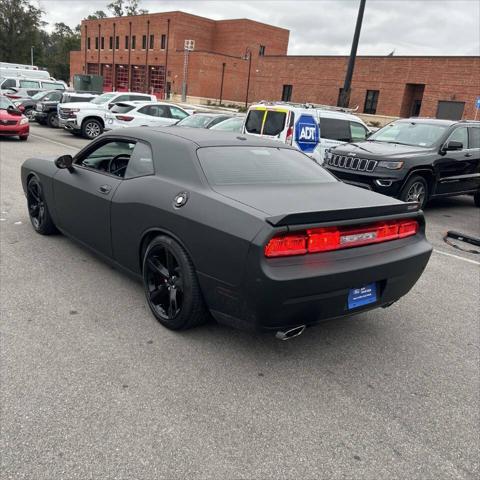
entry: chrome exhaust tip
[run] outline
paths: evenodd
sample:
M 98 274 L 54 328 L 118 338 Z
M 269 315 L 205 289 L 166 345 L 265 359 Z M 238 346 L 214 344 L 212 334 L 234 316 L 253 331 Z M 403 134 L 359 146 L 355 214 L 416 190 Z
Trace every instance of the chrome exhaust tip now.
M 302 325 L 283 331 L 277 331 L 275 335 L 275 338 L 285 341 L 299 336 L 305 331 L 306 327 L 306 325 Z

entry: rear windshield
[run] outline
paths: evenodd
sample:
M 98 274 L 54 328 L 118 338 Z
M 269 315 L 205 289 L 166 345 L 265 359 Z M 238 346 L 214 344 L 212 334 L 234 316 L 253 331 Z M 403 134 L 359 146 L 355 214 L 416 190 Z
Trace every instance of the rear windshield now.
M 112 108 L 110 110 L 111 113 L 126 113 L 134 109 L 135 107 L 130 105 L 126 105 L 119 104 L 112 106 Z
M 335 178 L 310 158 L 296 150 L 272 147 L 233 146 L 229 147 L 207 147 L 198 149 L 197 152 L 201 165 L 210 184 L 219 186 L 224 185 L 298 184 L 311 184 L 331 182 L 336 182 Z
M 284 130 L 285 124 L 286 114 L 285 112 L 271 111 L 267 111 L 267 114 L 263 130 L 263 135 L 277 136 Z
M 248 114 L 245 126 L 246 132 L 253 134 L 261 134 L 262 123 L 265 111 L 263 110 L 251 110 Z

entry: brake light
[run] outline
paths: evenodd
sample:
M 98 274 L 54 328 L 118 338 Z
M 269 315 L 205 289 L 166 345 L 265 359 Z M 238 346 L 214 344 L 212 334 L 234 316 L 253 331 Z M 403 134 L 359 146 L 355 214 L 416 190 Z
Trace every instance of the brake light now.
M 389 241 L 415 235 L 418 231 L 419 226 L 417 220 L 392 220 L 394 221 L 379 222 L 362 226 L 330 227 L 324 227 L 306 230 L 306 231 L 281 234 L 272 238 L 266 246 L 264 252 L 266 257 L 272 257 L 289 256 L 330 251 L 361 246 Z
M 293 141 L 293 128 L 294 127 L 290 126 L 287 131 L 286 139 L 286 143 L 290 145 L 292 145 Z
M 134 117 L 130 116 L 121 115 L 117 115 L 116 117 L 118 120 L 125 121 L 130 121 L 134 119 Z

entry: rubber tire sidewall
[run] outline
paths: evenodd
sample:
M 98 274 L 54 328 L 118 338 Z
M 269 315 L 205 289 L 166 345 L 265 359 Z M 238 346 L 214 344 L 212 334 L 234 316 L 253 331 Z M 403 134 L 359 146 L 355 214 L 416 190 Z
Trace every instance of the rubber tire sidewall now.
M 425 192 L 425 197 L 424 201 L 420 205 L 420 209 L 424 209 L 429 199 L 429 192 L 428 183 L 423 176 L 417 175 L 413 175 L 407 182 L 404 187 L 403 187 L 399 197 L 402 201 L 406 201 L 406 197 L 411 185 L 419 181 L 420 181 L 424 184 Z
M 58 116 L 56 112 L 50 112 L 47 117 L 47 125 L 51 128 L 58 128 Z M 52 118 L 55 118 L 53 117 L 57 117 L 57 125 L 52 125 Z
M 183 247 L 170 237 L 163 235 L 159 235 L 151 241 L 145 251 L 142 261 L 142 272 L 144 288 L 147 302 L 155 318 L 164 326 L 172 330 L 183 330 L 197 326 L 206 322 L 208 317 L 198 281 L 196 275 L 195 270 L 191 261 Z M 150 303 L 145 264 L 151 250 L 158 246 L 165 246 L 171 249 L 176 258 L 181 269 L 183 285 L 183 302 L 180 314 L 170 321 L 160 317 Z
M 32 182 L 38 183 L 39 188 L 40 196 L 44 203 L 45 211 L 45 219 L 42 225 L 38 228 L 36 228 L 29 214 L 29 217 L 33 227 L 36 232 L 42 235 L 50 235 L 58 232 L 58 231 L 50 215 L 48 207 L 43 191 L 43 187 L 40 181 L 37 177 L 32 177 L 29 181 L 27 185 L 27 193 L 28 191 L 28 186 Z M 28 196 L 27 198 L 27 209 L 28 207 Z
M 93 140 L 97 138 L 103 133 L 103 128 L 101 122 L 97 120 L 92 118 L 92 119 L 85 120 L 82 125 L 81 132 L 83 137 L 90 140 Z M 100 132 L 98 136 L 93 137 L 89 137 L 86 133 L 86 128 L 89 123 L 96 123 L 99 127 L 100 128 Z
M 21 141 L 25 141 L 28 140 L 28 135 L 24 135 L 26 136 L 19 136 L 19 140 Z

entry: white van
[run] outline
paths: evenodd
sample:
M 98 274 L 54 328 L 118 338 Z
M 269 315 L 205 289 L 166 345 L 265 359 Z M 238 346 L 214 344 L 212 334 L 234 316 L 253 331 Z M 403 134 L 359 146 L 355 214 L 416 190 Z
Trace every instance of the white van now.
M 251 135 L 259 135 L 295 146 L 321 164 L 323 163 L 325 150 L 339 144 L 364 140 L 368 137 L 370 131 L 366 124 L 358 117 L 352 114 L 350 110 L 337 107 L 323 106 L 311 104 L 298 104 L 282 102 L 263 102 L 253 105 L 249 108 L 242 132 Z
M 57 81 L 49 79 L 31 78 L 33 77 L 12 76 L 14 77 L 6 77 L 0 78 L 0 92 L 11 98 L 19 98 L 33 95 L 41 91 L 52 90 L 59 90 L 63 91 L 67 89 L 67 85 L 62 81 Z
M 2 62 L 0 62 L 0 77 L 24 77 L 47 80 L 53 80 L 48 71 L 39 69 L 35 66 L 30 66 L 21 64 L 17 64 Z

